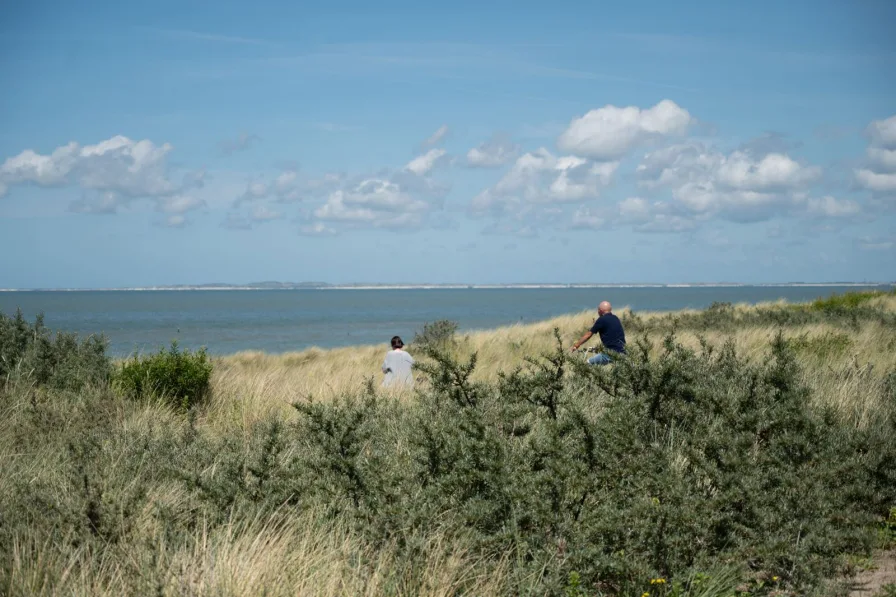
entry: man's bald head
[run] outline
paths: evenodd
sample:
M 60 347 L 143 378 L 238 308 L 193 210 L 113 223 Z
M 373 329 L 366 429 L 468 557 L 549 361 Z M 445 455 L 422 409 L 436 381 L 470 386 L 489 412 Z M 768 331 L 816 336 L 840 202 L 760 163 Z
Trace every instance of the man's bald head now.
M 599 314 L 604 315 L 602 314 L 610 313 L 612 309 L 611 304 L 607 301 L 602 301 L 599 305 L 598 310 Z

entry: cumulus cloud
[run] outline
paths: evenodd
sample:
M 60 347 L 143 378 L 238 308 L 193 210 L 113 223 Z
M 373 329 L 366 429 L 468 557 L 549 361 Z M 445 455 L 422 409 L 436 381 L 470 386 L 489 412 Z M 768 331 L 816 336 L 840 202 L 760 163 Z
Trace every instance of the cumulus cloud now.
M 896 149 L 896 115 L 894 115 L 882 120 L 876 120 L 870 123 L 866 130 L 873 146 L 889 149 Z
M 886 119 L 873 121 L 866 129 L 866 133 L 870 141 L 867 151 L 867 163 L 865 167 L 856 169 L 854 173 L 857 184 L 861 187 L 870 191 L 876 196 L 888 196 L 896 195 L 896 114 Z
M 832 218 L 849 218 L 858 215 L 862 210 L 860 205 L 857 201 L 837 199 L 829 195 L 819 198 L 808 198 L 806 202 L 806 210 L 808 214 L 819 217 Z
M 766 219 L 777 213 L 789 211 L 800 204 L 801 196 L 805 189 L 821 177 L 820 168 L 799 163 L 786 154 L 770 153 L 758 157 L 740 149 L 726 154 L 698 143 L 683 143 L 647 153 L 636 171 L 640 187 L 649 190 L 668 188 L 676 205 L 692 216 L 705 218 L 720 217 L 736 221 L 754 221 Z
M 72 212 L 102 214 L 114 213 L 135 199 L 149 198 L 155 201 L 160 211 L 171 211 L 165 207 L 176 203 L 175 197 L 204 186 L 203 172 L 189 172 L 179 181 L 172 180 L 166 158 L 173 148 L 170 144 L 157 145 L 148 140 L 135 141 L 120 135 L 92 145 L 83 146 L 74 142 L 58 147 L 47 155 L 29 149 L 5 160 L 0 167 L 0 189 L 8 189 L 20 185 L 34 185 L 47 188 L 69 186 L 77 186 L 83 191 L 81 197 L 70 205 Z
M 416 229 L 425 225 L 432 214 L 441 208 L 444 189 L 425 175 L 432 168 L 430 163 L 413 168 L 407 167 L 390 177 L 379 176 L 363 178 L 347 183 L 327 196 L 326 202 L 314 210 L 312 214 L 317 223 L 323 222 L 336 223 L 352 227 L 363 227 L 405 229 Z
M 429 137 L 423 142 L 423 147 L 432 147 L 439 144 L 446 136 L 449 131 L 449 127 L 446 125 L 442 125 Z
M 166 227 L 177 228 L 181 228 L 186 225 L 187 221 L 184 215 L 180 214 L 174 214 L 169 216 L 165 219 L 164 224 Z
M 510 141 L 510 139 L 502 135 L 494 135 L 491 139 L 468 151 L 466 158 L 467 165 L 471 167 L 484 168 L 491 168 L 503 166 L 516 158 L 520 150 L 520 146 Z
M 206 206 L 206 202 L 194 196 L 184 195 L 173 196 L 162 198 L 157 205 L 158 210 L 170 214 L 183 214 L 189 211 L 195 210 Z
M 573 215 L 568 228 L 575 229 L 602 230 L 622 225 L 630 226 L 633 231 L 648 233 L 668 233 L 688 231 L 697 227 L 693 218 L 675 213 L 674 207 L 664 202 L 651 202 L 639 197 L 629 197 L 615 204 L 604 205 L 598 210 L 587 207 L 580 207 Z
M 110 191 L 99 193 L 83 193 L 81 197 L 71 203 L 69 208 L 73 213 L 90 214 L 113 214 L 117 212 L 121 202 L 120 196 L 115 193 Z
M 768 154 L 757 162 L 744 152 L 734 152 L 722 160 L 716 173 L 719 181 L 730 188 L 751 191 L 784 190 L 802 186 L 819 178 L 821 173 L 820 168 L 801 165 L 786 155 L 774 153 Z
M 883 173 L 879 173 L 869 169 L 860 169 L 856 171 L 856 179 L 860 186 L 877 194 L 884 195 L 896 192 L 896 174 Z
M 535 151 L 523 154 L 494 186 L 479 193 L 471 202 L 471 211 L 479 214 L 489 212 L 499 216 L 502 212 L 517 211 L 522 204 L 551 204 L 579 202 L 597 198 L 602 190 L 610 184 L 618 167 L 619 162 L 595 162 L 576 156 L 555 156 L 544 147 Z
M 573 215 L 572 222 L 569 228 L 576 229 L 581 229 L 600 230 L 606 228 L 609 223 L 607 219 L 596 214 L 586 207 L 580 207 Z
M 424 154 L 417 157 L 410 161 L 405 167 L 406 170 L 418 176 L 422 176 L 427 174 L 433 169 L 440 159 L 446 155 L 445 149 L 431 149 Z
M 299 233 L 306 236 L 334 236 L 338 234 L 338 231 L 328 226 L 322 222 L 316 222 L 312 224 L 300 226 Z
M 643 110 L 635 106 L 621 107 L 610 105 L 590 111 L 583 116 L 573 120 L 557 140 L 557 146 L 563 151 L 600 160 L 614 160 L 623 156 L 634 148 L 656 138 L 683 135 L 694 120 L 689 113 L 671 100 L 663 100 L 651 108 Z
M 259 180 L 249 182 L 245 190 L 234 202 L 234 206 L 238 206 L 245 202 L 252 202 L 271 198 L 278 202 L 283 203 L 301 201 L 303 188 L 300 184 L 297 171 L 291 169 L 282 171 L 272 182 L 266 182 Z

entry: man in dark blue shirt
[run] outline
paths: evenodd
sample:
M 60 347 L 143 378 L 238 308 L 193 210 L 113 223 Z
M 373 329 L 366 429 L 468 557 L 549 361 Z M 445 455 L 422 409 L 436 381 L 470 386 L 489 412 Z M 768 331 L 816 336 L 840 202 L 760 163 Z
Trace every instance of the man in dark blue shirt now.
M 571 347 L 571 351 L 575 351 L 596 333 L 598 333 L 605 350 L 588 359 L 589 364 L 600 365 L 610 363 L 612 360 L 607 351 L 612 351 L 618 354 L 625 354 L 626 339 L 622 325 L 618 317 L 611 312 L 611 306 L 608 301 L 604 301 L 599 304 L 598 313 L 599 317 L 595 321 L 591 329 L 587 332 Z

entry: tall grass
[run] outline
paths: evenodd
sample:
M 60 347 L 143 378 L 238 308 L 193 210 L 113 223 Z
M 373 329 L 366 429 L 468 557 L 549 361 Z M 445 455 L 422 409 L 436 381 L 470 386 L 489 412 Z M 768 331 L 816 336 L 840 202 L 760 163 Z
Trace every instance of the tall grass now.
M 877 545 L 880 526 L 896 500 L 896 295 L 878 293 L 801 305 L 715 306 L 703 311 L 645 314 L 622 310 L 632 357 L 611 367 L 591 368 L 565 350 L 589 326 L 594 314 L 580 313 L 537 324 L 457 335 L 454 341 L 407 347 L 422 365 L 414 391 L 379 387 L 379 368 L 387 345 L 281 354 L 244 353 L 215 359 L 209 398 L 188 412 L 162 399 L 133 396 L 86 373 L 87 384 L 69 384 L 49 370 L 45 384 L 16 367 L 0 388 L 0 594 L 9 595 L 617 595 L 839 595 L 856 555 L 869 555 Z

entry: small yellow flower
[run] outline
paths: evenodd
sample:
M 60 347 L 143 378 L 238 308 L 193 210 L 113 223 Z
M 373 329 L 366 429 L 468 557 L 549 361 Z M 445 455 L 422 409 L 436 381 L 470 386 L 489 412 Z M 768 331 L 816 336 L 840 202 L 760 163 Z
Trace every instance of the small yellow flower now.
M 663 584 L 667 581 L 663 578 L 656 578 L 650 580 L 650 584 Z
M 779 579 L 779 577 L 777 576 L 773 576 L 772 579 L 773 582 L 777 582 Z
M 649 597 L 649 592 L 645 592 L 640 596 L 643 597 Z

